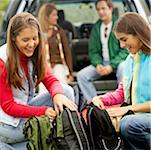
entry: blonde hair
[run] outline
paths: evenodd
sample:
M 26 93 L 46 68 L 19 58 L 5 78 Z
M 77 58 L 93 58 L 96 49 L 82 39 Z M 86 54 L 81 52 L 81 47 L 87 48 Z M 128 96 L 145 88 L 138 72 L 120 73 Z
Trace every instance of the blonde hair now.
M 51 14 L 53 10 L 57 10 L 57 9 L 53 3 L 47 3 L 41 6 L 39 11 L 38 14 L 38 18 L 42 28 L 43 32 L 47 32 L 49 28 L 48 18 L 50 14 Z
M 116 23 L 114 27 L 114 32 L 124 33 L 129 34 L 133 34 L 131 35 L 137 36 L 144 45 L 144 46 L 148 47 L 148 50 L 144 50 L 145 53 L 150 54 L 151 54 L 151 29 L 150 25 L 142 16 L 137 13 L 133 12 L 129 12 L 125 13 L 123 16 L 122 15 Z
M 20 69 L 21 69 L 19 56 L 16 44 L 15 45 L 15 40 L 18 35 L 23 29 L 28 28 L 34 27 L 35 28 L 38 30 L 39 39 L 39 43 L 35 50 L 33 55 L 31 58 L 32 61 L 34 65 L 34 75 L 37 76 L 37 85 L 44 76 L 45 72 L 45 55 L 43 47 L 44 47 L 43 43 L 42 32 L 40 25 L 36 18 L 31 14 L 26 12 L 24 12 L 19 14 L 18 14 L 11 18 L 11 19 L 8 26 L 7 35 L 7 53 L 8 57 L 6 62 L 7 72 L 8 72 L 7 77 L 7 81 L 15 87 L 20 89 L 23 88 L 22 85 L 22 78 L 20 75 Z

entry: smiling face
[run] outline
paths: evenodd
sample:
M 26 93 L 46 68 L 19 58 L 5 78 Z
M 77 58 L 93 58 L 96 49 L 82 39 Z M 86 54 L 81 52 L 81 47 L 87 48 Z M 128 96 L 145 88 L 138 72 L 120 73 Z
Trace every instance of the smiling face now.
M 138 52 L 138 50 L 139 52 L 143 44 L 139 39 L 138 37 L 131 34 L 119 33 L 118 32 L 116 33 L 115 34 L 117 38 L 117 40 L 118 38 L 120 42 L 120 46 L 123 48 L 125 48 L 129 49 L 130 53 L 134 54 Z
M 15 43 L 19 51 L 28 57 L 31 57 L 33 54 L 35 50 L 39 43 L 39 41 L 38 30 L 36 28 L 32 27 L 27 27 L 29 28 L 26 28 L 20 31 L 18 35 L 17 35 L 15 39 Z
M 106 1 L 101 1 L 97 3 L 96 8 L 97 11 L 100 19 L 101 20 L 106 24 L 109 24 L 107 23 L 111 22 L 112 18 L 112 8 L 111 8 L 108 6 Z

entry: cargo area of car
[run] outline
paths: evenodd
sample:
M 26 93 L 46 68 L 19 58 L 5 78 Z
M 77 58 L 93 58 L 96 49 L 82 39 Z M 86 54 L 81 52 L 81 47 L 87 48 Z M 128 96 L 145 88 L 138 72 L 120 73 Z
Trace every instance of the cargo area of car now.
M 27 0 L 11 0 L 9 4 L 8 8 L 4 16 L 4 17 L 1 28 L 0 37 L 0 45 L 3 45 L 6 41 L 6 32 L 8 24 L 9 19 L 14 15 L 21 12 L 26 11 L 31 13 L 36 16 L 40 7 L 43 3 L 50 2 L 54 2 L 58 10 L 58 14 L 59 18 L 58 22 L 61 27 L 65 30 L 69 41 L 69 45 L 70 47 L 72 52 L 73 66 L 75 81 L 71 83 L 72 86 L 77 85 L 76 76 L 77 72 L 90 64 L 90 62 L 88 54 L 88 43 L 91 30 L 93 25 L 96 21 L 99 18 L 95 9 L 95 1 L 97 0 Z M 148 16 L 148 19 L 150 19 L 149 11 L 150 9 L 148 0 L 140 0 L 136 1 L 134 0 L 130 1 L 128 0 L 113 0 L 114 8 L 113 13 L 118 17 L 122 14 L 127 11 L 134 11 L 139 13 L 139 12 L 143 14 L 143 12 L 140 12 L 139 7 L 136 5 L 141 4 L 145 9 L 145 11 Z M 112 75 L 107 77 L 104 77 L 100 80 L 94 81 L 95 86 L 98 94 L 102 94 L 113 90 L 117 87 L 117 83 L 115 74 Z

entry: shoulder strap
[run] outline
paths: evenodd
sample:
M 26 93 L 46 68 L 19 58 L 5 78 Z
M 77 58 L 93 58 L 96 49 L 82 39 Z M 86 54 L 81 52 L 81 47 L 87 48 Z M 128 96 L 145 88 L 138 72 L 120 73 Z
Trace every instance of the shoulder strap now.
M 24 131 L 25 139 L 26 137 L 29 141 L 27 145 L 28 149 L 35 150 L 44 150 L 53 149 L 53 143 L 49 142 L 48 141 L 49 138 L 52 133 L 51 129 L 51 125 L 48 117 L 46 116 L 43 116 L 39 117 L 32 117 L 27 120 L 25 124 Z
M 90 137 L 92 149 L 95 150 L 95 144 L 94 140 L 95 140 L 93 136 L 92 126 L 91 122 L 92 124 L 91 120 L 91 116 L 93 109 L 93 107 L 89 106 L 87 106 L 87 110 L 88 108 L 87 113 L 87 122 L 89 130 Z
M 27 148 L 33 150 L 39 150 L 37 149 L 42 150 L 38 148 L 41 147 L 38 139 L 40 135 L 38 134 L 40 134 L 39 130 L 39 126 L 37 122 L 37 119 L 34 117 L 32 117 L 28 119 L 25 123 L 25 125 L 23 131 L 24 134 L 26 139 L 30 141 L 27 143 Z
M 63 137 L 62 142 L 65 140 L 67 145 L 69 146 L 67 148 L 71 149 L 75 148 L 73 149 L 86 150 L 90 150 L 89 144 L 86 133 L 85 132 L 81 121 L 79 116 L 78 115 L 76 111 L 72 111 L 67 108 L 64 108 L 64 111 L 62 113 L 60 118 L 58 118 L 63 120 L 61 120 L 62 122 L 62 129 L 60 130 L 65 130 L 62 132 L 64 133 L 56 131 L 59 135 L 59 136 Z M 58 121 L 57 119 L 57 125 L 58 123 L 59 119 Z M 59 130 L 58 125 L 57 130 Z M 60 134 L 58 133 L 62 133 Z M 74 146 L 73 144 L 74 142 Z M 58 138 L 58 135 L 57 136 Z
M 79 116 L 76 111 L 71 111 L 67 108 L 65 109 L 68 115 L 74 131 L 78 140 L 80 148 L 80 150 L 85 150 L 85 149 L 89 150 L 90 148 L 89 144 L 88 139 L 83 126 Z

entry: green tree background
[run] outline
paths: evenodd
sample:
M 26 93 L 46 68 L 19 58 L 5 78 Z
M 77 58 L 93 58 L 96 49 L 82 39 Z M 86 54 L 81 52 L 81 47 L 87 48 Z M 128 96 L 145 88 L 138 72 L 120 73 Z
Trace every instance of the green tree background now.
M 0 0 L 0 27 L 1 29 L 1 25 L 3 18 L 3 17 L 8 6 L 10 0 Z

